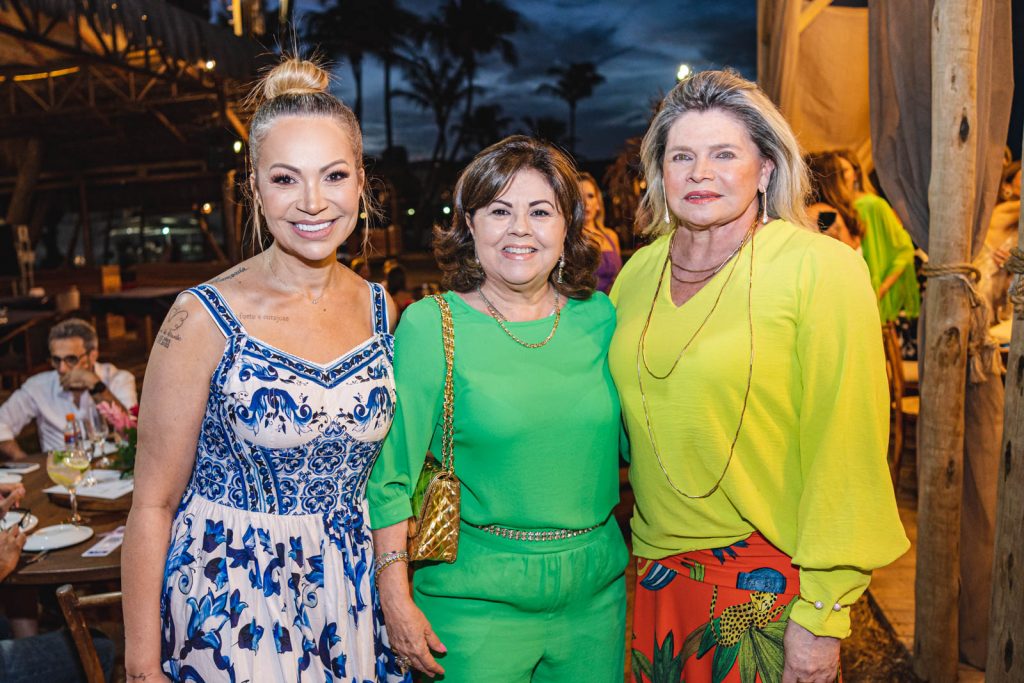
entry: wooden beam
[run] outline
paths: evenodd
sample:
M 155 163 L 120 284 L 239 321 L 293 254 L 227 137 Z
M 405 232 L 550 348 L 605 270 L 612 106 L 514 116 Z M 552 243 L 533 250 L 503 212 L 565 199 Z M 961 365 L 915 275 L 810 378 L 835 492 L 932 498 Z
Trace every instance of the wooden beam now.
M 151 108 L 150 111 L 153 116 L 177 139 L 183 144 L 188 144 L 188 138 L 171 122 L 169 118 L 156 108 Z
M 200 211 L 197 217 L 198 226 L 207 243 L 215 255 L 217 261 L 227 262 L 227 258 L 223 250 L 217 242 L 210 231 L 208 222 L 205 214 Z
M 953 276 L 932 276 L 925 299 L 925 341 L 918 455 L 919 485 L 914 660 L 915 673 L 926 682 L 957 681 L 958 652 L 959 546 L 963 476 L 964 409 L 970 304 L 964 283 Z M 932 98 L 931 173 L 929 184 L 929 268 L 956 267 L 970 263 L 976 193 L 974 180 L 977 170 L 977 72 L 982 3 L 978 0 L 934 0 L 931 28 Z
M 827 8 L 832 4 L 832 0 L 812 0 L 811 4 L 801 10 L 798 25 L 798 32 L 801 33 Z
M 1005 384 L 1004 430 L 998 479 L 992 590 L 990 613 L 986 680 L 990 683 L 1014 683 L 1024 680 L 1024 583 L 1021 579 L 1021 564 L 1024 560 L 1024 308 L 1016 301 Z M 1016 273 L 1011 291 L 1018 292 L 1024 274 Z
M 230 104 L 225 106 L 225 115 L 228 121 L 234 130 L 245 143 L 248 143 L 249 139 L 248 130 Z

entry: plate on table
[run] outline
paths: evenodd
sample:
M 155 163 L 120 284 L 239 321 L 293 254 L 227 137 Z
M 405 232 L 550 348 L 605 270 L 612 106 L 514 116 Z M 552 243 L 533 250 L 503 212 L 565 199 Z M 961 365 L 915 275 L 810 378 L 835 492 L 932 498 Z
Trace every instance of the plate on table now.
M 66 523 L 46 527 L 38 530 L 27 538 L 23 551 L 28 552 L 37 552 L 58 549 L 72 546 L 89 539 L 94 535 L 93 529 L 87 526 L 77 526 Z
M 11 484 L 18 483 L 22 481 L 22 475 L 18 473 L 4 471 L 0 471 L 0 484 Z
M 21 511 L 10 511 L 0 522 L 0 531 L 4 531 L 11 527 L 19 524 L 27 513 Z M 38 517 L 27 512 L 28 518 L 21 530 L 27 532 L 32 531 L 39 523 Z

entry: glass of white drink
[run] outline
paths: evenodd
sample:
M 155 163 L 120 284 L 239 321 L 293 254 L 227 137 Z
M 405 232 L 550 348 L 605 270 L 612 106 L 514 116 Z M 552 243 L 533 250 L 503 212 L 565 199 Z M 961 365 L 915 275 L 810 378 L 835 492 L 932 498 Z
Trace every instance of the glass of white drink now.
M 72 512 L 70 523 L 76 525 L 81 524 L 82 519 L 78 512 L 76 489 L 90 463 L 89 455 L 82 449 L 73 449 L 68 451 L 50 451 L 47 456 L 47 473 L 53 482 L 68 489 Z

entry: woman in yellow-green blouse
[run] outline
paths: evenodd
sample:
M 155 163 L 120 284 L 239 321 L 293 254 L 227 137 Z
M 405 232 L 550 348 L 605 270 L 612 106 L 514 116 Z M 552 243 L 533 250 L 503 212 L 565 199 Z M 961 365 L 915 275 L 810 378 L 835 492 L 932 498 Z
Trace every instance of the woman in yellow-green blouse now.
M 789 125 L 757 86 L 730 72 L 705 71 L 681 82 L 666 98 L 643 141 L 642 154 L 648 189 L 643 201 L 654 241 L 631 257 L 612 290 L 618 321 L 609 356 L 631 442 L 631 481 L 636 497 L 632 542 L 638 563 L 632 666 L 647 681 L 681 669 L 686 682 L 748 680 L 830 682 L 837 677 L 840 640 L 850 634 L 849 606 L 866 590 L 872 570 L 892 562 L 908 548 L 886 467 L 888 397 L 878 311 L 864 262 L 848 247 L 809 228 L 803 210 L 807 171 Z

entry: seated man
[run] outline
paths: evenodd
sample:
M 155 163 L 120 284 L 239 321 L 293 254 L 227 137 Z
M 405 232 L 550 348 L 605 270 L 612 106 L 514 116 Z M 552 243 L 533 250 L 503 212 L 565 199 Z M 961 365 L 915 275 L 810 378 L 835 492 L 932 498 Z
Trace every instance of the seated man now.
M 9 683 L 35 683 L 42 680 L 51 683 L 74 683 L 83 679 L 79 658 L 73 642 L 65 629 L 25 638 L 12 639 L 4 621 L 0 618 L 0 680 Z M 9 529 L 0 531 L 0 581 L 4 580 L 16 569 L 26 537 L 15 523 Z M 94 636 L 93 640 L 104 671 L 106 680 L 110 681 L 114 660 L 114 647 L 112 642 L 106 638 Z M 0 484 L 0 518 L 21 499 L 25 491 L 21 484 Z
M 62 449 L 64 444 L 63 433 L 68 413 L 85 420 L 92 415 L 96 404 L 106 401 L 115 403 L 127 410 L 137 403 L 135 379 L 129 372 L 118 369 L 111 364 L 98 362 L 98 339 L 94 327 L 82 319 L 72 318 L 59 323 L 52 328 L 49 335 L 50 360 L 54 370 L 40 373 L 28 379 L 0 408 L 0 456 L 15 460 L 24 458 L 25 454 L 14 439 L 33 418 L 37 422 L 41 451 Z

